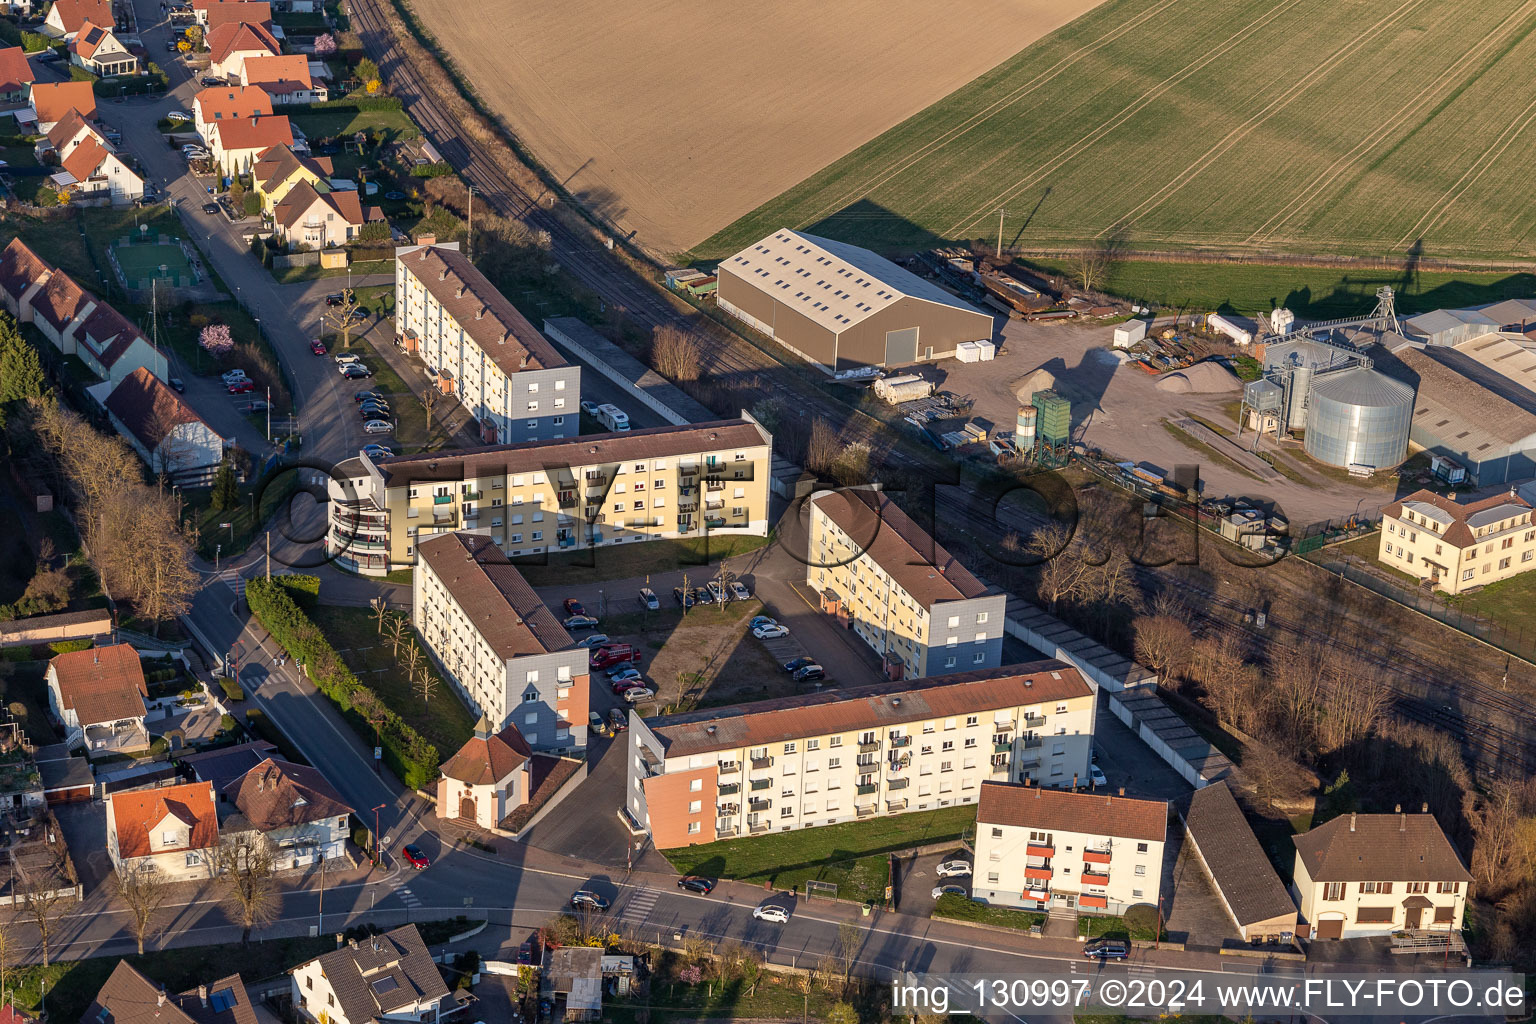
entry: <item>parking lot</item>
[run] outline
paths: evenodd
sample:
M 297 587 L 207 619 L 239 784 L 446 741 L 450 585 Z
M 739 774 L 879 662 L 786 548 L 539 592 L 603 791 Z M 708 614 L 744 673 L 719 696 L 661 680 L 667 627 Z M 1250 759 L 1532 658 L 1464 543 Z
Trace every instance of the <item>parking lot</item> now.
M 930 918 L 935 901 L 931 892 L 936 886 L 953 884 L 964 887 L 969 892 L 971 881 L 969 876 L 946 878 L 939 876 L 937 869 L 941 862 L 958 860 L 972 861 L 971 853 L 957 845 L 954 849 L 898 859 L 896 887 L 897 908 L 903 913 Z

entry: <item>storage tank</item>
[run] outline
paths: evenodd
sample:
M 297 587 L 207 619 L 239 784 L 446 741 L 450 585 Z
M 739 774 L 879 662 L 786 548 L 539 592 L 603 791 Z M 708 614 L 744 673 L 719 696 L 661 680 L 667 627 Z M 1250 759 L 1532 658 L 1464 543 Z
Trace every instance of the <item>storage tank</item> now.
M 1036 423 L 1038 412 L 1034 406 L 1020 406 L 1017 414 L 1015 435 L 1017 448 L 1021 453 L 1030 452 L 1034 448 L 1036 433 Z
M 873 384 L 873 389 L 878 397 L 891 404 L 895 405 L 928 397 L 933 391 L 933 384 L 920 376 L 913 374 L 908 374 L 879 379 Z
M 1322 463 L 1346 468 L 1354 466 L 1381 469 L 1397 465 L 1406 454 L 1412 418 L 1415 393 L 1411 386 L 1374 370 L 1358 366 L 1313 377 L 1307 404 L 1305 451 Z

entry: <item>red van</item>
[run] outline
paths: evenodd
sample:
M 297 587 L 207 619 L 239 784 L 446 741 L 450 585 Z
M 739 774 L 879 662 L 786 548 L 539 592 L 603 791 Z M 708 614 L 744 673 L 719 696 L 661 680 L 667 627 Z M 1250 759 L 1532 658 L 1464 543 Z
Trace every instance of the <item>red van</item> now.
M 589 665 L 592 669 L 603 670 L 625 662 L 639 663 L 642 656 L 640 651 L 628 644 L 615 644 L 599 648 L 590 653 Z

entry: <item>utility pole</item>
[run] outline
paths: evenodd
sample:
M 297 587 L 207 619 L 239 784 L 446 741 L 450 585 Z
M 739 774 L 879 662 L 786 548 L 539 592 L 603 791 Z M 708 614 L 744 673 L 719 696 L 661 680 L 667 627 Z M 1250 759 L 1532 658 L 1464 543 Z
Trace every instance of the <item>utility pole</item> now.
M 1001 259 L 1003 254 L 1003 238 L 1004 216 L 1007 211 L 1003 208 L 998 209 L 999 221 L 997 247 L 996 252 L 999 259 Z
M 320 855 L 320 880 L 317 934 L 324 935 L 323 918 L 323 899 L 325 888 L 325 857 L 322 851 Z
M 466 257 L 472 261 L 473 257 L 473 200 L 475 189 L 472 184 L 468 186 L 468 216 L 466 244 Z
M 266 389 L 266 431 L 267 439 L 270 443 L 272 439 L 271 422 L 271 390 L 269 385 Z

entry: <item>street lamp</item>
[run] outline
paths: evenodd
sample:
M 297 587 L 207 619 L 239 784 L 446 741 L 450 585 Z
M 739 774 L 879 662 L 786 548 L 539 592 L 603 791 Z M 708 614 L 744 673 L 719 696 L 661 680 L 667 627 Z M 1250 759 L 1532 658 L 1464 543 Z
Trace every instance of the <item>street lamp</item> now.
M 218 571 L 219 563 L 219 558 L 222 546 L 222 544 L 216 544 L 215 570 Z
M 380 804 L 373 809 L 375 816 L 375 822 L 374 843 L 375 847 L 374 860 L 375 867 L 379 865 L 381 861 L 379 822 L 379 811 L 388 804 Z

